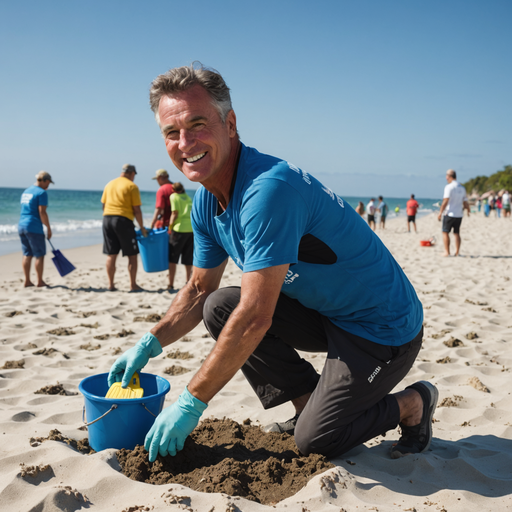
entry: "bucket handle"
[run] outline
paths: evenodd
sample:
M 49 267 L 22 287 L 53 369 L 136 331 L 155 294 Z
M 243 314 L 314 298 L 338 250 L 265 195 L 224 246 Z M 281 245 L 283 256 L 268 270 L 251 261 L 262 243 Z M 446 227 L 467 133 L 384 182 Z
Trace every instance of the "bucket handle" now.
M 87 427 L 95 423 L 100 420 L 106 416 L 113 410 L 117 408 L 118 406 L 117 404 L 113 404 L 111 408 L 105 413 L 96 419 L 91 422 L 87 423 L 85 417 L 85 404 L 83 407 L 83 411 L 82 420 L 85 426 Z M 146 407 L 144 403 L 141 403 L 145 410 L 150 413 L 150 414 L 156 418 L 157 416 L 151 411 Z
M 91 422 L 87 423 L 85 417 L 85 406 L 83 406 L 83 412 L 82 419 L 85 426 L 87 427 L 95 423 L 103 418 L 109 414 L 110 412 L 118 407 L 117 404 L 113 404 L 111 408 L 105 413 L 96 419 Z
M 148 412 L 153 416 L 156 418 L 158 416 L 156 415 L 146 407 L 144 403 L 141 403 L 141 404 L 147 412 Z

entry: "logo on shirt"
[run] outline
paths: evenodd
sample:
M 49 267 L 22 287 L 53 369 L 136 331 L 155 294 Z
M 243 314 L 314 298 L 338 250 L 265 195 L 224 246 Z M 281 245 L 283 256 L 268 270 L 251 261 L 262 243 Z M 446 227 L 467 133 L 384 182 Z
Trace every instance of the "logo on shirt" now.
M 34 197 L 33 194 L 27 193 L 23 193 L 21 197 L 21 204 L 29 204 L 32 198 Z
M 293 164 L 289 162 L 287 162 L 288 165 L 290 169 L 299 174 L 305 182 L 309 185 L 311 185 L 311 180 L 308 174 Z
M 299 277 L 299 274 L 292 272 L 294 271 L 288 270 L 287 274 L 284 281 L 285 284 L 292 284 L 295 279 Z
M 341 197 L 340 197 L 337 195 L 330 189 L 326 187 L 323 187 L 322 190 L 328 194 L 331 198 L 332 200 L 336 200 L 338 203 L 340 207 L 344 208 L 344 202 Z

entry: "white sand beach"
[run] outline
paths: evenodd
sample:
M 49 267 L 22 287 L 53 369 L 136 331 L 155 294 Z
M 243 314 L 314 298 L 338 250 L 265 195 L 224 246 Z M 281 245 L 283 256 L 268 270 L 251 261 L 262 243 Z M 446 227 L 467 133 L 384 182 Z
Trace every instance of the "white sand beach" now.
M 0 368 L 10 361 L 23 361 L 20 368 L 0 369 L 0 510 L 8 512 L 38 512 L 88 510 L 111 512 L 152 510 L 156 512 L 173 510 L 258 512 L 266 510 L 295 511 L 497 511 L 512 509 L 512 220 L 473 215 L 463 220 L 461 257 L 443 258 L 440 223 L 434 213 L 417 221 L 419 234 L 407 233 L 404 218 L 389 221 L 386 230 L 376 231 L 410 278 L 425 309 L 424 345 L 413 368 L 397 391 L 418 380 L 429 380 L 439 388 L 440 400 L 434 418 L 434 439 L 428 452 L 391 461 L 388 454 L 391 443 L 399 438 L 398 428 L 332 461 L 337 467 L 313 478 L 298 494 L 270 506 L 223 494 L 199 493 L 176 484 L 159 486 L 132 481 L 120 473 L 114 449 L 86 456 L 57 441 L 30 444 L 31 437 L 46 437 L 53 428 L 76 440 L 86 437 L 82 417 L 84 400 L 77 387 L 83 378 L 108 371 L 120 352 L 132 346 L 153 324 L 135 318 L 165 313 L 175 295 L 166 292 L 166 273 L 145 274 L 140 264 L 138 282 L 146 291 L 129 294 L 126 259 L 118 259 L 117 292 L 108 292 L 101 245 L 63 251 L 78 269 L 62 279 L 47 256 L 45 277 L 50 289 L 22 288 L 21 253 L 0 257 Z M 214 344 L 202 324 L 150 362 L 144 371 L 168 378 L 172 386 L 164 405 L 174 402 Z M 211 402 L 204 417 L 228 417 L 240 422 L 248 418 L 261 424 L 289 418 L 294 412 L 289 403 L 265 412 L 240 372 Z M 220 286 L 238 284 L 242 274 L 231 261 Z M 61 383 L 68 395 L 34 394 L 42 387 Z M 177 348 L 194 356 L 184 361 L 165 358 L 166 352 Z M 174 364 L 191 371 L 170 377 L 163 370 Z M 324 356 L 303 354 L 321 371 Z M 435 235 L 438 243 L 433 247 L 421 247 L 419 241 Z M 183 266 L 178 266 L 176 285 L 183 286 L 185 277 Z M 39 473 L 32 476 L 26 467 L 39 466 Z M 60 327 L 65 336 L 47 333 Z M 173 496 L 187 497 L 177 501 Z

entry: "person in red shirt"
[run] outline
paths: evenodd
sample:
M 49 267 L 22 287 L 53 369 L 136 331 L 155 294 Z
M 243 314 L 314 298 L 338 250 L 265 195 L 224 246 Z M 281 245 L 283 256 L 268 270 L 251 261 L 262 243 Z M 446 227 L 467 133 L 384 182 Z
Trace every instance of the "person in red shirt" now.
M 152 179 L 157 180 L 159 187 L 156 196 L 156 206 L 151 225 L 151 229 L 156 228 L 168 227 L 171 215 L 170 200 L 170 196 L 174 191 L 172 182 L 169 180 L 169 176 L 167 171 L 163 169 L 156 170 L 156 175 Z
M 410 223 L 412 222 L 414 227 L 414 231 L 417 232 L 415 220 L 417 209 L 419 208 L 419 204 L 415 199 L 415 195 L 411 193 L 411 199 L 407 201 L 406 206 L 408 232 L 410 232 Z

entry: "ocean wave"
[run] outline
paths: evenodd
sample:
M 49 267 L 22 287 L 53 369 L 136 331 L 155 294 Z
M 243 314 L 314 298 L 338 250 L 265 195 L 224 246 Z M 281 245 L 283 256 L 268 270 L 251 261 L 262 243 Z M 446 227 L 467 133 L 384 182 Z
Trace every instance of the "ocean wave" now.
M 84 230 L 99 229 L 102 227 L 102 220 L 93 219 L 95 220 L 69 220 L 66 222 L 51 222 L 51 228 L 54 233 L 63 233 L 80 231 Z M 9 235 L 18 235 L 18 224 L 0 224 L 0 241 L 4 241 L 10 239 Z

